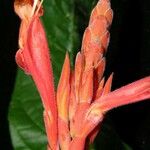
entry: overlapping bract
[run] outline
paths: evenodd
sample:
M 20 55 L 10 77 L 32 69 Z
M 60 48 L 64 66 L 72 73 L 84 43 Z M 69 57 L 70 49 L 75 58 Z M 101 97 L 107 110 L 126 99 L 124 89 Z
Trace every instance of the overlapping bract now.
M 108 45 L 110 36 L 108 30 L 112 22 L 113 14 L 109 0 L 100 0 L 93 10 L 90 19 L 89 24 L 84 33 L 81 50 L 76 57 L 74 70 L 70 70 L 70 63 L 69 56 L 67 53 L 64 63 L 60 79 L 56 93 L 54 91 L 53 74 L 49 55 L 49 51 L 43 27 L 39 18 L 43 13 L 40 1 L 25 0 L 21 2 L 18 0 L 15 3 L 15 10 L 22 20 L 20 28 L 19 44 L 20 48 L 16 55 L 16 62 L 25 72 L 31 75 L 41 96 L 44 108 L 44 118 L 47 136 L 48 138 L 48 150 L 59 150 L 57 149 L 66 150 L 82 150 L 85 148 L 85 144 L 88 144 L 94 140 L 98 132 L 105 113 L 111 109 L 126 104 L 150 98 L 150 77 L 147 77 L 112 92 L 110 93 L 113 74 L 112 73 L 105 83 L 103 75 L 105 68 L 105 60 L 104 55 L 106 52 Z
M 83 149 L 87 138 L 93 141 L 98 132 L 99 127 L 94 131 L 95 122 L 97 119 L 102 122 L 103 116 L 103 112 L 99 109 L 95 109 L 95 111 L 89 112 L 92 103 L 93 103 L 99 98 L 109 93 L 111 88 L 112 74 L 104 86 L 104 80 L 103 75 L 105 67 L 105 59 L 103 56 L 106 52 L 109 41 L 109 32 L 108 30 L 111 24 L 113 16 L 112 10 L 110 6 L 110 2 L 105 0 L 100 0 L 97 4 L 93 10 L 90 19 L 89 24 L 85 31 L 83 38 L 81 50 L 77 55 L 75 63 L 75 70 L 67 74 L 67 79 L 70 74 L 70 84 L 68 81 L 68 86 L 70 86 L 70 95 L 68 115 L 69 120 L 66 124 L 70 130 L 70 135 L 68 135 L 71 139 L 70 144 L 68 144 L 69 149 Z M 64 61 L 64 68 L 68 66 L 68 61 Z M 58 88 L 63 91 L 65 89 L 63 87 L 58 85 Z M 68 72 L 64 69 L 62 71 L 62 77 L 64 72 Z M 64 82 L 61 77 L 59 83 Z M 60 97 L 58 104 L 62 101 Z M 57 95 L 59 95 L 59 91 L 57 91 Z M 66 98 L 67 102 L 69 100 Z M 97 112 L 97 117 L 96 115 Z

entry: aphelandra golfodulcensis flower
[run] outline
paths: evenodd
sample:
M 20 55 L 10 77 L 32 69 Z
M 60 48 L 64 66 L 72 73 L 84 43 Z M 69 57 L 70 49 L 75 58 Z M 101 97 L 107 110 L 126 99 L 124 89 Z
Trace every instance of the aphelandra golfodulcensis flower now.
M 150 76 L 144 78 L 111 92 L 111 86 L 113 75 L 112 73 L 105 83 L 103 75 L 105 68 L 105 59 L 104 55 L 106 52 L 110 36 L 109 29 L 112 22 L 113 14 L 109 0 L 99 0 L 91 14 L 89 24 L 84 33 L 81 50 L 76 57 L 74 70 L 70 70 L 70 62 L 68 53 L 66 55 L 60 79 L 56 93 L 54 89 L 53 73 L 50 58 L 49 50 L 43 26 L 39 17 L 44 14 L 40 1 L 24 0 L 15 0 L 15 10 L 21 19 L 19 38 L 19 49 L 16 54 L 16 63 L 28 74 L 30 74 L 34 81 L 41 97 L 44 108 L 44 119 L 48 141 L 48 150 L 84 150 L 87 145 L 93 142 L 100 128 L 101 124 L 106 112 L 116 107 L 132 103 L 150 98 Z

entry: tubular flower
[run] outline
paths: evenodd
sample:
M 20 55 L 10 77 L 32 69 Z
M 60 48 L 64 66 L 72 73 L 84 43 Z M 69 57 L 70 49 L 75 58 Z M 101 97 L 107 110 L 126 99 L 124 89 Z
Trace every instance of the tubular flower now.
M 34 3 L 30 0 L 24 0 L 20 1 L 18 0 L 16 1 L 15 2 L 15 7 L 16 13 L 20 15 L 21 21 L 20 31 L 19 38 L 19 45 L 20 49 L 17 51 L 16 56 L 16 61 L 17 63 L 26 73 L 31 75 L 41 96 L 44 108 L 44 119 L 48 138 L 49 146 L 52 149 L 58 149 L 57 132 L 57 111 L 55 94 L 54 90 L 53 75 L 51 63 L 49 54 L 49 50 L 44 30 L 43 26 L 39 18 L 42 14 L 42 12 L 41 3 L 38 1 L 34 1 Z
M 103 75 L 105 68 L 105 61 L 104 54 L 106 53 L 110 37 L 109 30 L 113 17 L 113 12 L 111 8 L 109 0 L 99 0 L 91 14 L 89 24 L 84 33 L 81 50 L 76 57 L 74 70 L 70 70 L 70 62 L 68 53 L 66 55 L 60 79 L 56 93 L 54 91 L 53 74 L 48 50 L 48 46 L 43 27 L 39 18 L 43 13 L 40 1 L 25 0 L 20 2 L 19 0 L 15 2 L 15 10 L 22 20 L 20 28 L 19 43 L 20 48 L 16 55 L 16 62 L 25 72 L 31 75 L 41 96 L 44 108 L 44 118 L 47 136 L 48 138 L 48 150 L 55 150 L 59 149 L 64 150 L 84 150 L 86 145 L 94 141 L 95 138 L 100 129 L 101 124 L 105 114 L 106 113 L 113 108 L 142 100 L 150 98 L 150 76 L 127 85 L 111 92 L 111 88 L 113 73 L 110 76 L 105 82 Z

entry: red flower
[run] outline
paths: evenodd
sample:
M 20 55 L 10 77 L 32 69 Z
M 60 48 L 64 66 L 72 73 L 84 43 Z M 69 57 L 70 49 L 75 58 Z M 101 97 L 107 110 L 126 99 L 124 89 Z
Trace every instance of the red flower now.
M 50 59 L 49 50 L 44 29 L 40 20 L 39 17 L 41 14 L 39 7 L 37 7 L 37 12 L 36 9 L 32 16 L 31 17 L 32 8 L 33 10 L 32 5 L 28 1 L 24 0 L 21 4 L 16 2 L 15 5 L 18 5 L 17 13 L 21 13 L 21 16 L 27 16 L 25 18 L 21 18 L 22 20 L 21 24 L 19 41 L 20 47 L 16 54 L 16 61 L 17 63 L 26 73 L 31 75 L 41 96 L 44 108 L 45 109 L 44 114 L 45 123 L 48 137 L 48 141 L 51 148 L 52 149 L 58 149 L 57 132 L 57 114 L 56 101 L 54 89 L 54 85 L 52 68 Z M 26 15 L 26 10 L 30 10 L 30 15 Z M 26 7 L 26 9 L 22 9 L 22 7 Z M 35 2 L 34 5 L 35 7 Z M 21 10 L 23 11 L 18 11 Z

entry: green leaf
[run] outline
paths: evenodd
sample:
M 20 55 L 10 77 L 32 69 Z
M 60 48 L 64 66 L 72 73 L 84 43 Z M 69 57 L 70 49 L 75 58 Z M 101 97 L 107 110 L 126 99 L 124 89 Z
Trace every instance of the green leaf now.
M 10 107 L 9 115 L 10 127 L 11 134 L 14 147 L 15 150 L 38 150 L 36 149 L 45 150 L 46 148 L 46 139 L 44 127 L 42 119 L 42 113 L 43 109 L 40 100 L 38 93 L 33 82 L 31 78 L 25 74 L 24 73 L 23 71 L 19 70 L 18 72 L 17 79 L 14 92 L 13 91 L 12 101 Z
M 124 145 L 124 149 L 127 150 L 132 150 L 132 148 L 128 145 L 125 143 L 121 143 Z
M 49 47 L 51 48 L 51 54 L 53 67 L 55 80 L 56 85 L 57 85 L 59 78 L 62 66 L 66 52 L 67 51 L 69 52 L 72 65 L 73 65 L 75 55 L 78 49 L 79 42 L 78 37 L 78 33 L 76 32 L 75 13 L 74 7 L 74 2 L 73 0 L 67 1 L 69 0 L 45 0 L 44 3 L 44 8 L 45 12 L 43 17 L 42 18 L 45 28 L 47 34 L 47 38 L 49 43 Z

